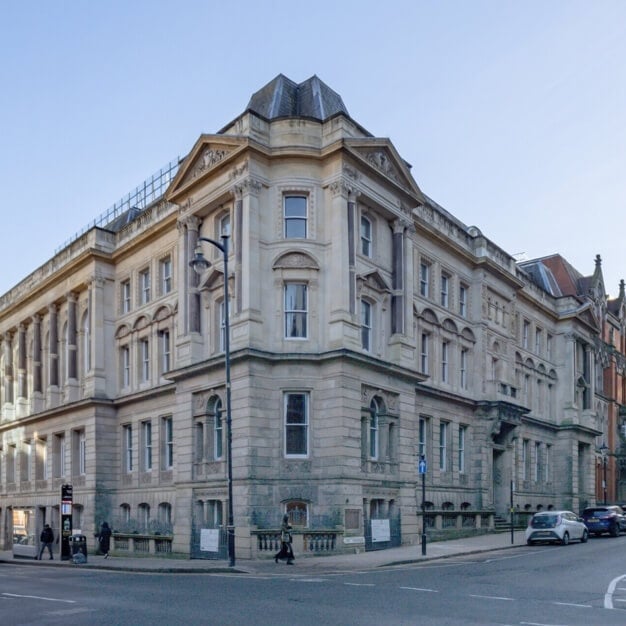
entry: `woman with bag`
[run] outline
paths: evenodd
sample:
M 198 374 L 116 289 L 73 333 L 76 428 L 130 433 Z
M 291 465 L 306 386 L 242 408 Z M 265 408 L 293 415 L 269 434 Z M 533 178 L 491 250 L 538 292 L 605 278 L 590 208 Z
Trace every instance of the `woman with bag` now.
M 292 527 L 289 523 L 289 518 L 286 513 L 283 517 L 283 521 L 281 527 L 281 549 L 275 556 L 275 564 L 280 560 L 287 559 L 286 565 L 294 565 L 294 556 L 292 548 L 292 540 L 291 531 Z
M 112 532 L 107 522 L 106 521 L 102 523 L 99 538 L 98 536 L 100 552 L 104 553 L 104 558 L 107 559 L 109 555 L 110 545 L 110 540 Z

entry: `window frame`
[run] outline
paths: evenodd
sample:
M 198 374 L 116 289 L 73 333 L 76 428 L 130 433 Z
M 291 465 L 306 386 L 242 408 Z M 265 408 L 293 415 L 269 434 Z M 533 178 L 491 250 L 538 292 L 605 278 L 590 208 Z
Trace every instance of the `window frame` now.
M 368 352 L 372 352 L 373 322 L 372 324 L 373 316 L 373 307 L 372 303 L 362 297 L 361 302 L 360 329 L 361 327 L 361 348 Z
M 173 270 L 172 257 L 168 255 L 159 260 L 160 288 L 160 295 L 166 295 L 172 292 L 173 286 Z
M 458 448 L 459 462 L 458 470 L 460 474 L 466 474 L 466 453 L 467 437 L 468 427 L 465 425 L 459 425 L 458 438 Z
M 121 305 L 120 309 L 122 314 L 126 314 L 132 311 L 132 297 L 131 282 L 129 278 L 124 280 L 120 284 L 120 300 Z
M 448 442 L 449 422 L 444 421 L 440 421 L 439 428 L 439 443 L 438 447 L 439 455 L 438 462 L 440 471 L 445 473 L 448 469 L 447 455 L 448 453 Z
M 308 195 L 294 192 L 295 193 L 287 193 L 283 195 L 283 235 L 285 239 L 308 239 L 308 225 L 309 199 Z M 296 213 L 301 207 L 297 207 L 296 200 L 303 201 L 304 215 Z M 288 214 L 289 210 L 294 213 Z M 303 229 L 304 235 L 300 234 Z M 293 228 L 293 234 L 290 232 Z
M 283 423 L 284 445 L 284 454 L 285 458 L 308 458 L 310 450 L 310 392 L 293 390 L 283 392 Z M 301 398 L 302 406 L 302 413 L 303 421 L 289 421 L 289 416 L 295 411 L 296 407 L 290 408 L 290 398 Z M 297 449 L 303 451 L 291 451 L 297 448 L 290 448 L 290 443 L 294 438 L 292 434 L 296 429 L 304 434 L 299 438 Z
M 284 283 L 283 296 L 284 324 L 284 339 L 289 340 L 304 340 L 308 339 L 308 283 L 300 281 L 289 281 Z M 295 294 L 296 297 L 291 297 L 294 303 L 293 306 L 297 306 L 297 301 L 302 299 L 304 308 L 288 308 L 289 291 L 293 288 L 302 289 L 302 293 Z M 301 334 L 290 334 L 289 331 L 290 326 Z
M 440 278 L 440 305 L 445 308 L 449 308 L 450 301 L 449 294 L 451 279 L 450 275 L 442 271 Z
M 142 469 L 145 473 L 151 471 L 153 467 L 153 454 L 152 431 L 152 419 L 141 421 L 142 452 Z
M 429 298 L 430 294 L 430 284 L 431 264 L 423 260 L 420 262 L 419 277 L 419 293 L 421 297 Z
M 139 301 L 141 306 L 148 304 L 151 300 L 151 282 L 150 269 L 151 268 L 147 267 L 139 272 Z
M 162 470 L 167 471 L 173 469 L 174 463 L 174 443 L 173 420 L 173 416 L 169 415 L 161 417 L 162 437 Z
M 360 222 L 360 250 L 362 255 L 367 258 L 372 258 L 373 246 L 373 224 L 371 219 L 365 215 L 361 215 Z
M 122 426 L 123 440 L 123 446 L 124 472 L 128 474 L 133 472 L 133 432 L 132 424 L 125 424 Z

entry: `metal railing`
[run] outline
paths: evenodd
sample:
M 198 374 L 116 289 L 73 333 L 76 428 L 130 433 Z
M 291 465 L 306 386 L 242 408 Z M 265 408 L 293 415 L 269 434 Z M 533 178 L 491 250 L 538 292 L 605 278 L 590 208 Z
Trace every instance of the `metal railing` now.
M 153 202 L 163 196 L 167 188 L 178 172 L 182 159 L 177 157 L 159 170 L 112 206 L 76 233 L 55 250 L 55 255 L 94 227 L 102 227 L 108 224 L 130 209 L 144 210 Z

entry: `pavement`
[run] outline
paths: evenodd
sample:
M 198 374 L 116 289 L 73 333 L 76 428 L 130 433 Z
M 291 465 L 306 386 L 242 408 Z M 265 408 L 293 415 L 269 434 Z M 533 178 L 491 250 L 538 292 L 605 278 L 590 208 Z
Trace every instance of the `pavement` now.
M 283 562 L 275 563 L 272 554 L 258 559 L 236 559 L 235 566 L 229 567 L 228 562 L 223 560 L 190 559 L 144 556 L 110 556 L 106 560 L 103 556 L 88 554 L 86 563 L 77 565 L 70 561 L 48 560 L 47 556 L 41 561 L 13 556 L 12 551 L 0 551 L 0 562 L 57 568 L 62 567 L 152 573 L 226 573 L 256 575 L 318 575 L 354 571 L 365 571 L 383 567 L 388 567 L 500 550 L 525 545 L 524 531 L 516 530 L 512 542 L 511 532 L 490 534 L 444 541 L 426 542 L 426 555 L 422 554 L 421 543 L 383 550 L 319 556 L 313 555 L 295 555 L 295 565 L 288 566 Z

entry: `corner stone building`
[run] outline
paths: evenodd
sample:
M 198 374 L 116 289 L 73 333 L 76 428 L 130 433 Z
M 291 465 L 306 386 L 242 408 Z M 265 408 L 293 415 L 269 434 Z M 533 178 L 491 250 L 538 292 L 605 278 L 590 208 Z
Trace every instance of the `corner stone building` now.
M 201 556 L 199 529 L 223 527 L 228 518 L 224 348 L 224 279 L 228 280 L 231 354 L 233 505 L 238 557 L 248 558 L 270 551 L 281 516 L 287 511 L 296 529 L 297 550 L 344 550 L 365 543 L 366 548 L 416 542 L 422 529 L 421 477 L 417 471 L 418 454 L 426 457 L 426 523 L 431 532 L 492 527 L 497 515 L 508 519 L 511 485 L 516 509 L 527 512 L 550 507 L 578 508 L 594 499 L 594 469 L 600 432 L 593 406 L 598 323 L 590 309 L 571 296 L 555 296 L 475 227 L 467 227 L 421 192 L 405 162 L 388 139 L 374 137 L 350 117 L 339 95 L 314 76 L 298 85 L 281 74 L 252 97 L 245 112 L 216 134 L 202 135 L 183 162 L 175 162 L 82 233 L 0 299 L 0 538 L 4 548 L 35 542 L 45 521 L 58 530 L 61 484 L 73 485 L 73 528 L 82 530 L 90 542 L 103 519 L 116 530 L 116 548 L 172 552 Z M 221 251 L 207 243 L 200 244 L 212 266 L 199 276 L 189 266 L 200 237 L 218 240 L 227 234 L 229 275 L 225 277 Z

